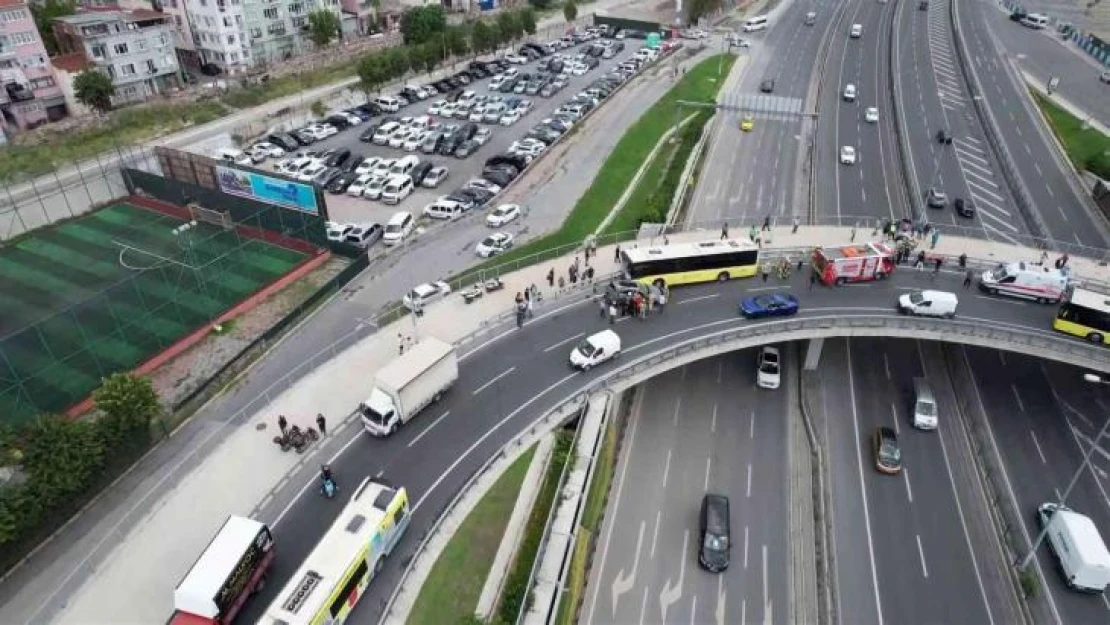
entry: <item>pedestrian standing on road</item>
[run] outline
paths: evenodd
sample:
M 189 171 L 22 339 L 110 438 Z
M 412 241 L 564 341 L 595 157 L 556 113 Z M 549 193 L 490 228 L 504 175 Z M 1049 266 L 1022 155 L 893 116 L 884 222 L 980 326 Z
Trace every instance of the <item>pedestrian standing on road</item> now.
M 796 234 L 799 228 L 800 222 L 799 217 L 795 216 L 792 221 L 792 234 Z
M 1049 255 L 1048 254 L 1047 250 L 1043 250 L 1038 264 L 1043 266 L 1047 263 Z
M 526 291 L 526 300 L 527 314 L 528 318 L 534 318 L 534 299 L 531 291 Z
M 412 336 L 406 336 L 405 339 L 405 346 L 407 350 L 411 350 L 413 346 L 413 340 Z
M 604 318 L 611 307 L 611 303 L 610 303 L 607 295 L 598 299 L 600 316 L 602 318 Z
M 619 263 L 620 262 L 620 258 L 621 250 L 619 244 L 615 247 L 614 257 L 614 261 L 615 263 Z
M 558 279 L 558 286 L 560 293 L 565 287 L 565 281 L 564 279 L 561 275 Z
M 764 262 L 762 266 L 762 281 L 767 283 L 770 271 L 770 266 L 769 262 Z
M 749 237 L 752 242 L 755 242 L 756 238 L 757 238 L 758 230 L 754 223 L 752 224 L 749 230 Z
M 397 336 L 398 341 L 398 345 L 399 355 L 403 355 L 404 351 L 404 339 L 403 335 L 399 332 Z
M 939 256 L 934 259 L 934 269 L 933 273 L 934 277 L 938 274 L 940 270 L 943 263 L 943 258 Z
M 967 269 L 965 274 L 965 278 L 963 282 L 963 286 L 966 290 L 970 287 L 973 281 L 974 273 L 972 269 Z
M 817 280 L 817 275 L 815 269 L 811 268 L 809 276 L 809 290 L 812 290 Z
M 760 231 L 771 231 L 771 218 L 769 214 L 764 220 Z
M 958 258 L 958 264 L 960 268 L 967 268 L 967 257 L 966 253 L 962 253 Z
M 804 258 L 799 258 L 798 262 L 797 263 L 797 271 L 799 274 L 803 270 L 804 264 Z
M 286 419 L 284 415 L 279 415 L 278 419 L 278 423 L 279 429 L 284 437 L 287 430 L 288 424 Z
M 610 303 L 608 307 L 608 314 L 610 326 L 611 325 L 615 324 L 616 317 L 618 312 L 615 304 Z
M 578 255 L 576 255 L 574 259 L 574 270 L 576 274 L 580 271 L 581 263 L 580 264 L 580 259 Z
M 549 287 L 554 287 L 555 271 L 552 267 L 547 274 L 547 280 L 549 284 Z
M 854 242 L 856 235 L 857 228 L 853 225 L 850 232 L 850 242 Z
M 940 233 L 938 229 L 933 229 L 931 236 L 931 244 L 930 249 L 935 249 L 940 237 Z
M 925 251 L 921 250 L 918 254 L 915 262 L 914 267 L 919 270 L 919 271 L 923 269 L 925 263 L 926 257 Z
M 728 225 L 725 221 L 722 225 L 720 240 L 724 240 L 728 238 Z
M 658 311 L 661 315 L 665 311 L 665 307 L 667 302 L 666 290 L 659 292 L 657 304 Z
M 321 436 L 326 435 L 326 419 L 322 413 L 318 413 L 316 420 L 317 425 Z

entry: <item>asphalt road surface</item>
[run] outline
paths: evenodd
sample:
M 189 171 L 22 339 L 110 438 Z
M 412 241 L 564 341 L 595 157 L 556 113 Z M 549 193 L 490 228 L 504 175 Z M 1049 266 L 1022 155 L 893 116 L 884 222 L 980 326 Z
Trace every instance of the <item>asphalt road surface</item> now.
M 1013 52 L 995 33 L 1007 30 L 1006 39 L 1016 36 L 1033 40 L 1044 36 L 1012 22 L 993 4 L 968 0 L 955 0 L 969 53 L 978 76 L 984 99 L 998 125 L 1018 173 L 1024 181 L 1032 202 L 1042 217 L 1052 239 L 1103 249 L 1108 241 L 1105 223 L 1094 218 L 1088 201 L 1081 201 L 1076 193 L 1078 186 L 1071 179 L 1070 167 L 1059 153 L 1022 83 L 1018 83 L 1012 72 L 1004 65 Z M 1092 87 L 1102 87 L 1101 107 L 1110 107 L 1106 86 L 1097 82 L 1097 75 L 1091 74 Z
M 780 623 L 788 616 L 788 574 L 790 545 L 787 503 L 787 394 L 797 387 L 786 378 L 779 390 L 758 389 L 755 384 L 755 350 L 745 350 L 679 367 L 638 388 L 611 501 L 597 546 L 583 610 L 584 624 L 678 623 Z M 707 572 L 697 563 L 700 540 L 699 512 L 703 493 L 725 494 L 730 500 L 731 532 L 730 566 L 722 574 Z
M 1081 464 L 1084 454 L 1110 416 L 1110 386 L 1096 386 L 1083 380 L 1081 369 L 1015 354 L 965 347 L 966 357 L 974 376 L 977 389 L 1004 461 L 1007 486 L 1012 489 L 1029 537 L 1035 538 L 1040 530 L 1034 518 L 1036 507 L 1047 501 L 1057 501 Z M 1092 624 L 1110 622 L 1110 599 L 1105 595 L 1085 595 L 1069 590 L 1058 573 L 1055 560 L 1046 546 L 1037 552 L 1052 613 L 1058 624 Z M 1082 471 L 1066 502 L 1069 507 L 1090 517 L 1101 530 L 1104 537 L 1110 536 L 1110 480 L 1110 439 L 1103 438 L 1092 456 L 1090 466 Z
M 750 56 L 740 78 L 726 83 L 728 89 L 720 99 L 725 108 L 718 113 L 704 162 L 701 182 L 695 191 L 687 217 L 687 223 L 727 220 L 749 224 L 770 216 L 782 224 L 796 215 L 804 218 L 806 197 L 796 192 L 799 181 L 795 173 L 799 152 L 809 140 L 803 115 L 812 72 L 820 52 L 819 44 L 829 27 L 838 5 L 830 0 L 816 0 L 812 2 L 793 2 L 783 8 L 766 31 L 740 34 L 751 46 L 746 52 Z M 748 133 L 740 130 L 740 121 L 746 114 L 754 117 L 754 129 Z M 805 26 L 804 15 L 815 10 L 820 17 L 814 26 Z M 760 84 L 766 79 L 774 79 L 774 91 L 769 94 L 760 92 Z
M 827 445 L 834 532 L 833 555 L 836 568 L 840 622 L 859 625 L 887 623 L 994 623 L 978 569 L 983 557 L 974 550 L 968 535 L 967 523 L 990 523 L 989 519 L 966 519 L 957 501 L 960 478 L 948 463 L 954 441 L 943 432 L 952 425 L 944 420 L 945 409 L 953 404 L 950 388 L 930 374 L 934 368 L 924 356 L 935 346 L 902 340 L 855 339 L 827 341 L 818 375 L 820 384 L 809 399 L 818 430 L 823 430 Z M 916 431 L 911 424 L 912 380 L 925 376 L 933 386 L 942 412 L 939 431 Z M 870 437 L 879 425 L 894 428 L 898 434 L 904 467 L 900 475 L 884 475 L 875 470 Z
M 831 34 L 829 54 L 823 77 L 819 108 L 822 114 L 817 147 L 817 218 L 838 217 L 838 223 L 873 223 L 877 219 L 893 219 L 909 216 L 897 169 L 900 156 L 894 132 L 894 114 L 890 109 L 889 50 L 891 43 L 891 27 L 897 3 L 857 0 L 846 5 Z M 843 164 L 839 158 L 842 147 L 854 148 L 856 155 L 856 164 Z M 878 109 L 878 122 L 866 121 L 866 110 L 871 107 Z M 862 37 L 850 39 L 849 34 L 853 24 L 862 26 Z M 857 94 L 853 101 L 846 100 L 844 93 L 847 85 L 853 85 Z

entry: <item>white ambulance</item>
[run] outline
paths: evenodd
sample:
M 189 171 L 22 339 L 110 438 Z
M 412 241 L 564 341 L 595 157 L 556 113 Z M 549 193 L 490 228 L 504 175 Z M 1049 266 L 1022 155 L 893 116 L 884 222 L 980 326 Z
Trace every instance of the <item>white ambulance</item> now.
M 983 272 L 979 281 L 979 289 L 994 295 L 999 294 L 1022 298 L 1032 299 L 1042 303 L 1056 303 L 1062 300 L 1066 293 L 1069 279 L 1067 269 L 1057 269 L 1041 265 L 1023 262 L 1003 263 L 991 270 Z

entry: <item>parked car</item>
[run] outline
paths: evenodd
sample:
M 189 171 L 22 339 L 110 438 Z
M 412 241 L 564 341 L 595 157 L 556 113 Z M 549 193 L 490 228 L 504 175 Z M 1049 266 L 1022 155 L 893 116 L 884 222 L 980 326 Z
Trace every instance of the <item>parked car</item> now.
M 421 182 L 421 186 L 428 188 L 437 188 L 448 176 L 449 172 L 448 167 L 438 166 L 430 169 L 423 178 Z
M 407 294 L 403 296 L 402 302 L 405 307 L 411 310 L 421 309 L 438 299 L 443 297 L 451 293 L 451 288 L 446 282 L 439 281 L 432 283 L 424 283 L 415 287 Z
M 364 224 L 354 226 L 347 234 L 345 238 L 345 242 L 364 248 L 368 248 L 381 239 L 383 235 L 383 230 L 380 224 Z
M 487 216 L 486 221 L 487 226 L 497 228 L 505 226 L 520 217 L 522 211 L 520 206 L 516 204 L 502 204 L 493 209 Z
M 484 258 L 488 258 L 503 253 L 512 248 L 514 238 L 512 234 L 504 231 L 499 231 L 488 236 L 478 243 L 475 249 L 477 255 Z

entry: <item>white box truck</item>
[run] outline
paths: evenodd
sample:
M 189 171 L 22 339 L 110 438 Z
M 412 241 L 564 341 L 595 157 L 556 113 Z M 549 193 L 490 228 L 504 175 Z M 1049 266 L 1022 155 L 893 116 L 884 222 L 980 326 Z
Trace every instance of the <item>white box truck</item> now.
M 424 408 L 439 399 L 458 379 L 458 362 L 455 348 L 450 344 L 428 336 L 377 372 L 370 396 L 359 407 L 362 422 L 366 431 L 372 435 L 381 437 L 390 435 Z
M 1053 553 L 1057 559 L 1066 583 L 1073 589 L 1081 592 L 1102 593 L 1110 583 L 1110 554 L 1097 528 L 1089 517 L 1053 503 L 1045 503 L 1038 507 L 1038 518 L 1042 528 L 1048 527 L 1046 538 Z

